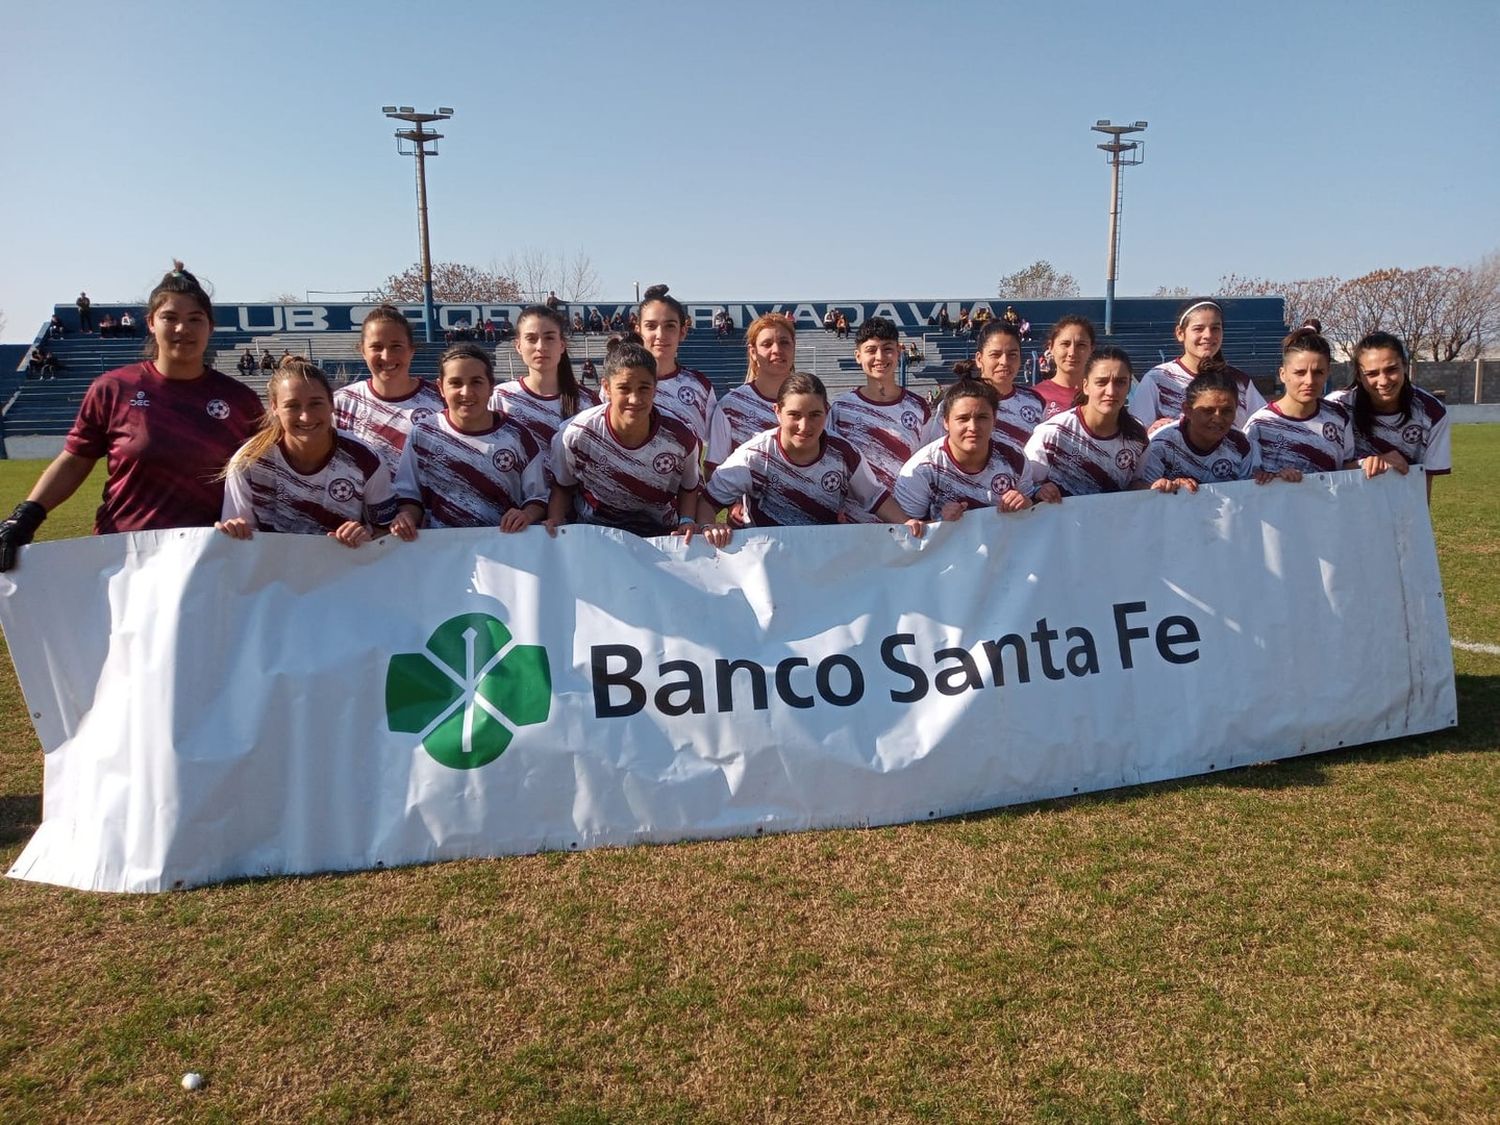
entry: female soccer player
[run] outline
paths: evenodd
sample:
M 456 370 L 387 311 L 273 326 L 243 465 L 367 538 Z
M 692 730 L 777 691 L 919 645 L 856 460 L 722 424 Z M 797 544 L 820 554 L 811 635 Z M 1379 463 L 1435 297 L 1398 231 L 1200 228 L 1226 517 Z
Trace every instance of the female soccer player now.
M 816 376 L 796 371 L 783 380 L 775 406 L 776 428 L 752 436 L 735 449 L 707 482 L 706 495 L 700 499 L 698 520 L 703 536 L 717 548 L 729 544 L 733 529 L 713 523 L 719 511 L 740 502 L 751 526 L 799 526 L 837 523 L 840 510 L 848 501 L 878 515 L 881 522 L 905 524 L 914 536 L 921 537 L 923 521 L 909 518 L 879 483 L 853 444 L 824 430 L 829 407 L 825 386 Z
M 1223 320 L 1221 307 L 1213 300 L 1199 299 L 1185 303 L 1180 311 L 1174 333 L 1184 350 L 1181 358 L 1153 367 L 1143 375 L 1130 403 L 1130 411 L 1151 432 L 1181 416 L 1184 390 L 1190 381 L 1210 362 L 1217 363 L 1235 379 L 1237 384 L 1237 413 L 1234 421 L 1236 427 L 1243 427 L 1250 415 L 1265 405 L 1265 401 L 1246 374 L 1224 363 L 1222 354 Z
M 794 323 L 786 314 L 773 312 L 764 314 L 752 322 L 746 332 L 748 365 L 745 383 L 732 389 L 720 400 L 713 421 L 707 457 L 709 465 L 719 465 L 731 451 L 750 437 L 778 425 L 774 407 L 783 383 L 790 374 L 795 360 L 796 336 Z
M 1234 426 L 1239 390 L 1238 380 L 1223 367 L 1208 361 L 1203 371 L 1191 380 L 1184 391 L 1181 417 L 1158 428 L 1151 438 L 1139 476 L 1157 492 L 1196 491 L 1198 484 L 1253 479 L 1262 484 L 1273 479 L 1300 479 L 1300 475 L 1284 469 L 1280 474 L 1260 470 L 1257 447 Z
M 1050 378 L 1036 384 L 1033 389 L 1045 401 L 1044 420 L 1073 407 L 1078 392 L 1083 386 L 1085 369 L 1096 342 L 1095 330 L 1091 322 L 1083 316 L 1070 314 L 1057 319 L 1049 331 L 1045 346 L 1054 370 Z
M 179 261 L 149 294 L 146 321 L 149 336 L 146 361 L 102 374 L 89 386 L 62 452 L 48 465 L 27 497 L 0 526 L 0 572 L 13 567 L 19 548 L 29 542 L 50 511 L 73 495 L 90 474 L 99 458 L 107 458 L 108 475 L 94 523 L 94 534 L 213 525 L 223 504 L 224 488 L 218 474 L 237 447 L 253 433 L 263 411 L 256 395 L 245 385 L 204 365 L 214 325 L 213 307 L 206 291 Z
M 1322 335 L 1309 326 L 1292 331 L 1282 342 L 1283 359 L 1279 374 L 1284 390 L 1282 397 L 1251 415 L 1243 430 L 1256 448 L 1261 468 L 1294 480 L 1306 473 L 1337 471 L 1352 466 L 1356 455 L 1350 413 L 1345 406 L 1322 398 L 1331 365 L 1331 348 Z M 1367 475 L 1373 476 L 1386 468 L 1383 463 L 1367 467 Z
M 290 358 L 277 367 L 267 386 L 268 409 L 260 430 L 235 453 L 224 470 L 225 494 L 221 518 L 214 526 L 234 539 L 250 539 L 256 530 L 295 534 L 325 534 L 354 549 L 390 523 L 396 508 L 390 475 L 377 451 L 358 438 L 335 429 L 332 387 L 321 370 L 306 360 Z
M 1124 409 L 1133 379 L 1128 355 L 1119 347 L 1109 346 L 1094 351 L 1087 365 L 1078 405 L 1039 424 L 1027 443 L 1025 452 L 1038 487 L 1034 498 L 1049 501 L 1076 496 L 1145 488 L 1136 476 L 1148 442 L 1144 427 Z
M 638 329 L 642 342 L 655 359 L 659 376 L 657 382 L 655 404 L 658 409 L 675 416 L 688 425 L 706 449 L 708 443 L 712 418 L 717 407 L 717 397 L 710 381 L 701 372 L 679 366 L 678 350 L 690 327 L 685 306 L 670 294 L 667 285 L 653 285 L 646 290 L 639 309 Z
M 906 514 L 915 519 L 955 521 L 969 508 L 992 507 L 1003 512 L 1021 511 L 1033 506 L 1025 493 L 1030 490 L 1024 447 L 997 439 L 996 417 L 1000 399 L 992 385 L 975 379 L 962 379 L 948 386 L 941 402 L 941 419 L 947 436 L 920 449 L 900 470 L 893 496 Z
M 491 408 L 515 420 L 529 431 L 540 448 L 549 451 L 555 435 L 564 424 L 582 411 L 598 405 L 599 400 L 592 391 L 579 385 L 566 349 L 567 322 L 562 313 L 543 305 L 532 305 L 524 309 L 517 319 L 514 346 L 527 370 L 524 376 L 497 385 L 490 400 Z
M 545 524 L 551 535 L 574 514 L 579 522 L 619 528 L 645 537 L 679 533 L 690 536 L 695 520 L 700 444 L 688 425 L 653 407 L 656 382 L 655 359 L 645 347 L 630 340 L 612 342 L 600 384 L 606 403 L 583 412 L 557 434 L 550 459 L 554 476 Z
M 1402 341 L 1390 333 L 1375 331 L 1362 338 L 1352 351 L 1354 375 L 1347 387 L 1329 395 L 1329 400 L 1340 403 L 1352 413 L 1356 454 L 1360 457 L 1367 476 L 1377 475 L 1376 460 L 1404 475 L 1410 465 L 1420 465 L 1425 472 L 1429 501 L 1433 477 L 1451 472 L 1449 424 L 1445 408 L 1434 396 L 1410 382 L 1408 355 Z
M 395 492 L 399 507 L 390 530 L 404 541 L 414 540 L 424 522 L 429 528 L 497 527 L 504 532 L 517 532 L 544 518 L 549 494 L 546 453 L 529 430 L 490 406 L 495 383 L 491 352 L 473 344 L 457 344 L 441 356 L 439 387 L 446 410 L 417 424 L 408 439 L 396 477 Z
M 410 369 L 415 352 L 412 330 L 408 319 L 392 305 L 380 305 L 371 310 L 362 321 L 360 350 L 370 373 L 369 379 L 340 388 L 334 395 L 334 413 L 336 428 L 352 434 L 377 450 L 394 480 L 404 445 L 414 425 L 444 409 L 441 397 L 432 383 L 412 375 Z
M 883 489 L 893 489 L 902 465 L 923 445 L 930 409 L 924 398 L 898 385 L 901 349 L 898 329 L 890 319 L 876 316 L 865 320 L 856 334 L 855 358 L 866 376 L 865 385 L 841 396 L 832 404 L 827 421 L 829 431 L 843 438 L 861 452 L 867 466 Z M 882 522 L 857 503 L 845 506 L 844 517 L 854 523 Z

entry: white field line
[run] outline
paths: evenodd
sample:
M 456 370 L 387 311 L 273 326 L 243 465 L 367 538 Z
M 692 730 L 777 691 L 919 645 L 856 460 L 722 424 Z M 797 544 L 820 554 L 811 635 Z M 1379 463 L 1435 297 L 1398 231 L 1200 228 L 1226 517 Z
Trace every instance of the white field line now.
M 1463 651 L 1488 655 L 1500 655 L 1500 645 L 1488 644 L 1455 640 L 1451 640 L 1452 647 Z

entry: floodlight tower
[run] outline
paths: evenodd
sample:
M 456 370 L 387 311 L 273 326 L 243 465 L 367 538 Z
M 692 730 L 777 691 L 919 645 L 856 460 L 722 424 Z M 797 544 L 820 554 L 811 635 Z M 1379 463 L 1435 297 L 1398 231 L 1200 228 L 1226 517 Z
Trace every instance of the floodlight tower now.
M 1104 333 L 1112 336 L 1113 324 L 1113 310 L 1119 241 L 1119 215 L 1121 200 L 1121 167 L 1138 165 L 1144 161 L 1143 141 L 1126 141 L 1121 138 L 1131 134 L 1144 131 L 1147 127 L 1147 121 L 1139 121 L 1126 125 L 1116 125 L 1106 119 L 1098 120 L 1091 130 L 1109 136 L 1109 140 L 1096 146 L 1108 155 L 1112 171 L 1109 241 L 1108 245 Z
M 443 136 L 423 126 L 452 117 L 454 110 L 448 106 L 429 113 L 416 112 L 411 106 L 383 106 L 382 111 L 386 117 L 409 124 L 410 128 L 396 130 L 398 153 L 415 156 L 421 263 L 423 281 L 425 338 L 428 343 L 434 342 L 435 307 L 434 303 L 425 175 L 425 157 L 439 155 L 436 142 Z

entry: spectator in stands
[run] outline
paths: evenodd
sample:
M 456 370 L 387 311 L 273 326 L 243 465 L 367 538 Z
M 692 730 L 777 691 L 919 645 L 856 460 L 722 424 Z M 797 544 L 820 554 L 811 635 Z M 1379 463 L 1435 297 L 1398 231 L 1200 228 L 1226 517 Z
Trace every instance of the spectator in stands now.
M 115 332 L 115 320 L 109 313 L 105 313 L 100 319 L 99 324 L 99 334 L 103 337 L 112 337 Z
M 962 335 L 967 335 L 970 331 L 970 314 L 967 307 L 961 306 L 960 313 L 956 325 L 956 331 Z
M 562 304 L 561 300 L 555 292 L 549 289 L 549 293 L 544 303 L 549 308 L 555 311 L 559 310 Z
M 90 300 L 85 292 L 81 292 L 75 303 L 78 310 L 80 326 L 80 332 L 91 333 L 94 327 Z
M 837 311 L 833 306 L 829 306 L 826 310 L 823 319 L 823 326 L 825 331 L 831 333 L 835 332 L 837 327 Z
M 486 318 L 483 323 L 483 332 L 485 342 L 490 343 L 496 342 L 496 331 L 495 324 L 492 318 Z
M 734 327 L 732 318 L 726 309 L 720 308 L 714 315 L 714 325 L 716 336 L 721 339 L 729 336 L 733 331 Z
M 581 312 L 574 312 L 571 324 L 571 335 L 580 335 L 586 333 L 586 328 Z
M 498 340 L 503 341 L 509 340 L 514 334 L 514 330 L 507 313 L 502 312 L 496 326 L 496 332 Z
M 117 332 L 121 335 L 133 337 L 135 334 L 135 322 L 132 313 L 127 309 L 119 318 L 117 326 Z
M 993 315 L 988 306 L 979 306 L 972 315 L 970 325 L 971 334 L 977 336 L 988 322 L 992 319 Z
M 1019 329 L 1021 321 L 1020 316 L 1013 306 L 1008 304 L 1003 314 L 1004 321 Z
M 276 361 L 269 351 L 264 351 L 261 356 L 260 366 L 263 373 L 267 373 L 274 372 L 276 365 Z
M 37 378 L 41 380 L 47 380 L 54 379 L 60 364 L 55 355 L 43 345 L 32 349 L 28 357 L 28 378 Z
M 925 355 L 918 346 L 915 341 L 908 341 L 905 346 L 904 351 L 908 367 L 919 365 L 925 362 Z
M 837 312 L 836 323 L 836 336 L 839 338 L 848 338 L 850 331 L 850 327 L 848 319 L 844 312 L 841 310 Z
M 612 332 L 619 333 L 625 331 L 625 321 L 621 312 L 617 310 L 610 319 L 609 326 Z
M 61 338 L 64 334 L 65 330 L 59 314 L 54 313 L 50 320 L 48 328 L 48 337 L 54 339 Z
M 248 347 L 243 350 L 238 362 L 237 367 L 242 379 L 251 378 L 259 365 Z
M 952 320 L 949 312 L 947 303 L 945 301 L 939 308 L 937 319 L 937 325 L 940 331 L 946 332 L 950 330 L 952 326 Z
M 600 311 L 596 308 L 591 308 L 589 314 L 588 329 L 590 333 L 601 334 L 604 332 L 605 328 L 604 320 Z
M 585 385 L 592 381 L 596 386 L 598 382 L 597 369 L 592 359 L 585 359 L 582 364 L 580 375 L 580 385 Z
M 42 474 L 28 496 L 0 526 L 0 571 L 14 567 L 20 547 L 30 542 L 48 513 L 77 492 L 101 458 L 107 458 L 108 476 L 94 523 L 95 534 L 213 525 L 223 505 L 223 483 L 215 479 L 234 450 L 254 432 L 263 410 L 256 394 L 243 384 L 204 365 L 215 322 L 211 302 L 201 283 L 178 262 L 151 292 L 147 314 L 149 360 L 100 375 L 89 387 L 63 450 Z M 149 426 L 142 417 L 149 409 Z

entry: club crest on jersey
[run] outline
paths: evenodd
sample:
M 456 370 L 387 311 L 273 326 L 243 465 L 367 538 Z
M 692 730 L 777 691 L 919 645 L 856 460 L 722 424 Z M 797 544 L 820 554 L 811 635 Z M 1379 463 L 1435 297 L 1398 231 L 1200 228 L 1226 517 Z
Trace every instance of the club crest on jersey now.
M 683 404 L 695 408 L 699 408 L 701 403 L 700 396 L 694 388 L 688 385 L 682 385 L 677 388 L 677 400 Z
M 206 405 L 206 413 L 211 417 L 217 420 L 223 420 L 228 418 L 230 414 L 230 407 L 224 400 L 216 398 L 209 401 Z
M 656 455 L 652 462 L 653 468 L 658 474 L 667 475 L 679 471 L 681 466 L 681 459 L 676 453 L 664 452 Z
M 1133 449 L 1121 449 L 1116 455 L 1114 460 L 1117 467 L 1123 471 L 1133 471 L 1137 463 L 1137 456 Z
M 1016 488 L 1014 477 L 1006 473 L 1000 473 L 993 476 L 989 486 L 993 497 L 997 499 L 1007 492 Z
M 1033 405 L 1028 404 L 1020 406 L 1019 413 L 1022 420 L 1033 425 L 1041 421 L 1042 417 L 1041 412 Z
M 492 455 L 492 463 L 498 472 L 507 473 L 514 471 L 516 467 L 516 458 L 514 452 L 509 449 L 499 449 Z
M 1337 443 L 1339 435 L 1339 428 L 1331 422 L 1322 424 L 1322 435 L 1324 439 L 1330 443 Z
M 901 426 L 908 430 L 915 430 L 919 428 L 920 424 L 920 420 L 917 414 L 913 411 L 908 410 L 901 413 L 900 420 Z
M 327 491 L 331 499 L 339 503 L 345 503 L 353 499 L 357 493 L 353 482 L 346 478 L 337 478 L 329 483 Z
M 430 418 L 434 415 L 435 411 L 428 407 L 418 407 L 413 410 L 411 416 L 413 424 L 422 422 Z
M 1233 479 L 1234 469 L 1232 462 L 1225 458 L 1219 458 L 1212 462 L 1210 469 L 1213 476 L 1219 480 L 1229 480 Z
M 844 490 L 846 478 L 844 474 L 836 469 L 824 473 L 821 479 L 821 486 L 826 492 L 837 493 Z
M 1421 441 L 1422 435 L 1422 427 L 1416 423 L 1412 423 L 1403 428 L 1401 432 L 1401 439 L 1409 446 L 1415 446 Z
M 142 408 L 149 407 L 150 401 L 145 391 L 141 390 L 137 390 L 128 404 L 129 407 L 140 407 Z

